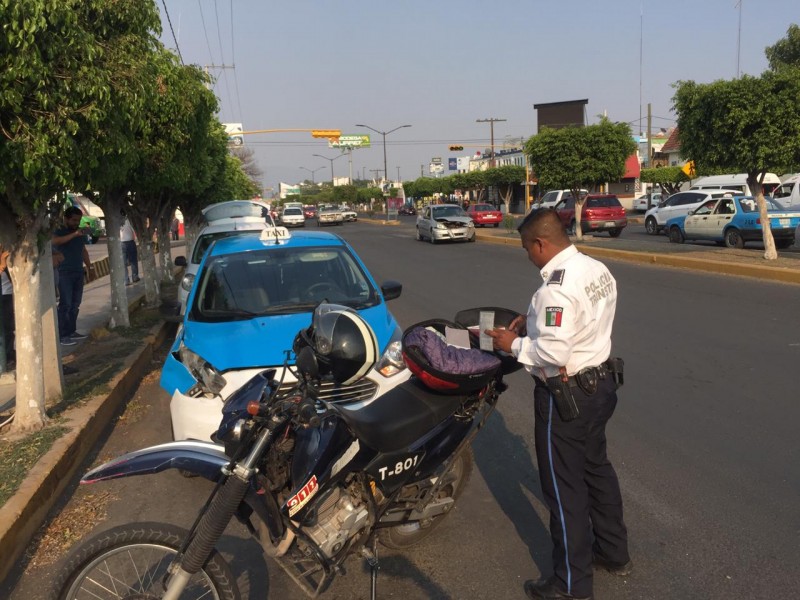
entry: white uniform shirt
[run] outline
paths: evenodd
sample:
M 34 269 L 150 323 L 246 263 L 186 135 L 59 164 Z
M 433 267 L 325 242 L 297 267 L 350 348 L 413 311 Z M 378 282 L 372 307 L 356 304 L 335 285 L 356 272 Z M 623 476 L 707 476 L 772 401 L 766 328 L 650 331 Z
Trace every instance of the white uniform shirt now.
M 527 315 L 527 336 L 517 338 L 512 345 L 512 353 L 528 372 L 542 379 L 557 375 L 559 367 L 565 366 L 568 375 L 573 375 L 584 368 L 601 365 L 610 356 L 612 327 L 616 306 L 617 293 L 615 280 L 604 264 L 579 252 L 572 244 L 554 257 L 540 270 L 544 283 L 533 295 Z
M 134 241 L 135 239 L 135 234 L 133 229 L 127 217 L 120 228 L 120 238 L 121 242 Z

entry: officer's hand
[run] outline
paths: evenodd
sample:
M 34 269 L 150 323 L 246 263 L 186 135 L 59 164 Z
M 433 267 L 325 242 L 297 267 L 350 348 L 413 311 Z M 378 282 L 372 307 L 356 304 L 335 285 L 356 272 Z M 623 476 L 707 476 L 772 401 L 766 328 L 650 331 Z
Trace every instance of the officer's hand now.
M 520 336 L 525 336 L 527 333 L 527 320 L 526 316 L 520 315 L 515 318 L 511 323 L 508 328 L 510 330 L 516 333 Z
M 486 334 L 493 338 L 493 344 L 495 349 L 503 351 L 507 353 L 511 353 L 511 346 L 513 342 L 518 336 L 516 333 L 508 329 L 496 329 L 485 330 Z

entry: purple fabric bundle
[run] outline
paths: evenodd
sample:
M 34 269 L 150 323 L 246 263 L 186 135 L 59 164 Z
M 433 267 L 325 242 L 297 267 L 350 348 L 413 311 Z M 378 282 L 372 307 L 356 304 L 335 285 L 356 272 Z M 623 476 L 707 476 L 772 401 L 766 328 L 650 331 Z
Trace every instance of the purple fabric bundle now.
M 454 374 L 471 374 L 484 373 L 500 367 L 500 360 L 491 354 L 477 349 L 460 348 L 448 345 L 438 334 L 423 327 L 418 327 L 409 332 L 405 337 L 404 344 L 408 346 L 416 346 L 427 359 L 432 367 L 442 372 Z

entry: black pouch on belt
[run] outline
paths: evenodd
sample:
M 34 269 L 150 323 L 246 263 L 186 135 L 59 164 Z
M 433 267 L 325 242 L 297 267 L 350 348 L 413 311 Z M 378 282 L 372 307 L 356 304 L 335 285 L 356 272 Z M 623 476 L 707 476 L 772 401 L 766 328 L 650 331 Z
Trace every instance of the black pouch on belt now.
M 575 380 L 582 391 L 588 396 L 592 396 L 597 391 L 598 383 L 598 369 L 594 368 L 587 368 L 578 372 L 575 376 Z
M 609 373 L 611 374 L 615 382 L 617 389 L 624 384 L 624 359 L 617 357 L 611 357 L 604 364 Z
M 547 386 L 552 395 L 561 420 L 565 422 L 571 421 L 579 416 L 579 409 L 574 399 L 565 368 L 561 367 L 559 375 L 552 377 L 546 379 Z

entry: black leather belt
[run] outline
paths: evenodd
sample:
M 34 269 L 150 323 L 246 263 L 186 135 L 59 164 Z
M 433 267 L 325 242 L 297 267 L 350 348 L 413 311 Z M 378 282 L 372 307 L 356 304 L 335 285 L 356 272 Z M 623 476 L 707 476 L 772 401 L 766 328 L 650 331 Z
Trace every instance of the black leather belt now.
M 610 372 L 604 363 L 595 367 L 587 367 L 581 370 L 578 374 L 569 376 L 568 380 L 570 387 L 580 387 L 577 378 L 580 375 L 589 375 L 593 374 L 597 380 L 604 380 L 608 376 Z M 547 387 L 546 382 L 536 375 L 532 375 L 538 385 Z

